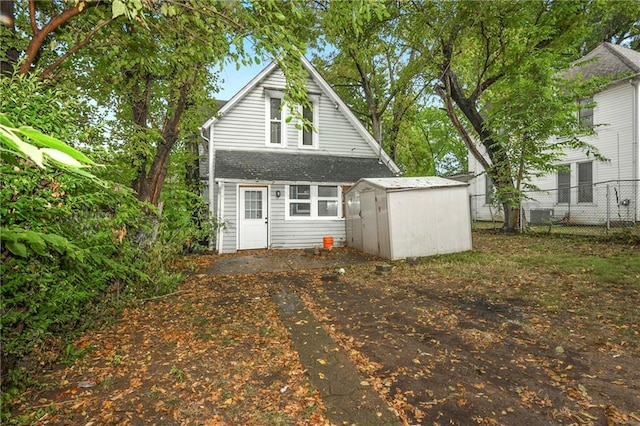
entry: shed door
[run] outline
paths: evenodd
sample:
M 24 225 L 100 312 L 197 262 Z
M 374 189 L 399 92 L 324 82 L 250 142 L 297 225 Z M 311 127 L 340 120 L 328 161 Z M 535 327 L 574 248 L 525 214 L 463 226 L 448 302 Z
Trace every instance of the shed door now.
M 268 221 L 266 216 L 267 210 L 267 187 L 240 187 L 239 220 L 239 249 L 254 249 L 267 248 L 268 244 Z
M 362 232 L 363 252 L 379 256 L 378 228 L 375 195 L 375 191 L 367 191 L 360 194 L 360 200 Z

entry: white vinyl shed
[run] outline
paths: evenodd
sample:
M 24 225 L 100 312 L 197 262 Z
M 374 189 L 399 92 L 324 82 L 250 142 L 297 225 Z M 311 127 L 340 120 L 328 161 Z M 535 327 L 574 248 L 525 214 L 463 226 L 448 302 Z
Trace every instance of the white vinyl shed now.
M 472 246 L 469 200 L 466 183 L 438 177 L 394 177 L 390 178 L 366 178 L 360 180 L 346 192 L 346 227 L 347 245 L 368 253 L 392 260 L 403 259 L 409 257 L 419 257 L 470 250 Z

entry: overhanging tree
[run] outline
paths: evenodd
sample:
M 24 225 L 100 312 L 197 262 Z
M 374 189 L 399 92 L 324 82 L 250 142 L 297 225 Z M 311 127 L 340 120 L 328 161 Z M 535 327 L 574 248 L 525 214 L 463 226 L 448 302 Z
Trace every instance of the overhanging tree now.
M 431 71 L 436 78 L 435 91 L 440 97 L 449 118 L 471 152 L 495 184 L 505 217 L 504 228 L 511 231 L 518 226 L 518 209 L 522 186 L 528 174 L 547 171 L 562 152 L 563 145 L 594 151 L 578 138 L 587 131 L 580 127 L 573 115 L 577 108 L 575 101 L 589 93 L 583 85 L 564 82 L 555 77 L 578 55 L 580 42 L 586 35 L 584 25 L 589 14 L 585 2 L 565 1 L 506 1 L 484 2 L 452 1 L 431 4 L 427 7 L 409 8 L 413 28 L 411 44 L 422 50 L 422 54 L 434 59 Z M 562 143 L 550 145 L 546 142 L 553 134 L 567 137 Z
M 245 62 L 257 60 L 264 54 L 275 56 L 289 75 L 291 87 L 301 87 L 302 70 L 298 57 L 305 46 L 301 36 L 307 33 L 301 27 L 303 22 L 308 22 L 299 2 L 282 3 L 270 2 L 219 3 L 214 1 L 203 0 L 181 3 L 157 2 L 143 12 L 145 26 L 130 22 L 120 27 L 111 27 L 94 40 L 97 47 L 75 63 L 78 70 L 91 68 L 95 70 L 84 83 L 90 94 L 114 113 L 115 120 L 113 128 L 114 147 L 129 159 L 133 174 L 127 174 L 140 200 L 158 205 L 173 148 L 180 137 L 181 122 L 190 109 L 196 110 L 215 89 L 212 67 L 223 62 Z M 243 49 L 246 36 L 253 40 L 255 53 L 251 54 Z

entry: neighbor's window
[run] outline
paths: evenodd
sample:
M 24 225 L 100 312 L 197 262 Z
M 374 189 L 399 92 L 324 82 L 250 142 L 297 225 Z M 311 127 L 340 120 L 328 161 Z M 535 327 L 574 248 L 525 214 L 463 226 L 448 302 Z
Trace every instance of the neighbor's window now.
M 593 162 L 586 162 L 584 163 L 578 163 L 577 167 L 578 175 L 578 203 L 593 203 Z
M 337 218 L 341 217 L 341 196 L 342 192 L 339 186 L 290 185 L 288 190 L 287 207 L 288 218 Z
M 570 203 L 570 195 L 571 177 L 571 173 L 568 165 L 564 165 L 568 169 L 558 170 L 557 175 L 557 182 L 558 188 L 557 199 L 557 203 Z
M 579 101 L 580 108 L 578 114 L 579 125 L 584 128 L 592 128 L 594 123 L 593 118 L 593 107 L 590 105 L 594 102 L 592 96 L 591 98 L 583 99 Z

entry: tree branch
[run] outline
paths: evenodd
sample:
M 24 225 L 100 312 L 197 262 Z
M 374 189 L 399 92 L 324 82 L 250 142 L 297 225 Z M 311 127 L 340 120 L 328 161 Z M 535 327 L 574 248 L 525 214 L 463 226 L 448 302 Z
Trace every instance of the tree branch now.
M 471 137 L 458 118 L 453 105 L 450 90 L 445 91 L 445 87 L 437 86 L 434 88 L 443 101 L 445 106 L 447 115 L 463 140 L 476 159 L 480 162 L 482 166 L 485 170 L 489 170 L 491 166 L 485 157 L 480 152 L 475 144 L 474 140 Z
M 31 29 L 35 37 L 40 31 L 37 25 L 35 14 L 35 0 L 29 0 L 29 21 Z
M 75 45 L 67 52 L 61 56 L 44 70 L 40 75 L 40 78 L 44 79 L 49 78 L 51 72 L 61 64 L 68 58 L 76 52 L 82 48 L 87 45 L 91 38 L 102 28 L 110 23 L 117 18 L 111 18 L 97 25 L 94 29 L 91 30 L 83 40 Z
M 21 65 L 19 71 L 22 75 L 29 72 L 42 45 L 47 36 L 59 27 L 67 22 L 71 19 L 90 7 L 96 7 L 107 3 L 96 2 L 84 2 L 76 4 L 74 7 L 65 10 L 61 13 L 52 17 L 50 21 L 40 30 L 33 36 L 25 52 L 25 60 Z M 35 0 L 30 0 L 30 16 L 33 12 L 33 19 L 31 23 L 32 29 L 35 24 Z

